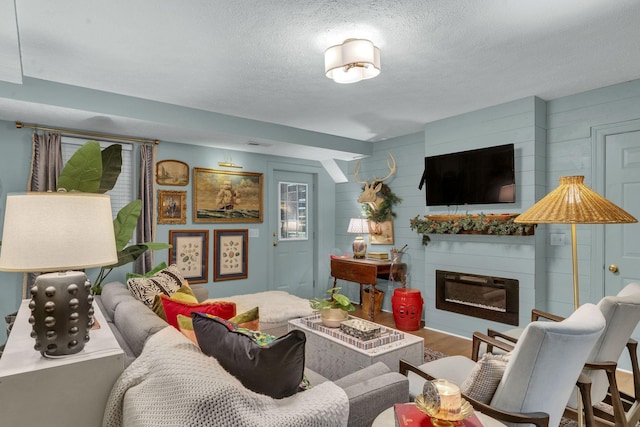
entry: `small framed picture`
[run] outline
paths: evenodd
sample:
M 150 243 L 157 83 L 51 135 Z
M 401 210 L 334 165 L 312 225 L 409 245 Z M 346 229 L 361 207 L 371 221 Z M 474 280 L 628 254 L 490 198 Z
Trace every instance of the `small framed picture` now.
M 218 281 L 244 279 L 248 277 L 248 229 L 237 229 L 235 230 L 214 230 L 214 281 Z
M 157 220 L 158 224 L 186 224 L 186 191 L 172 191 L 158 190 L 158 218 Z
M 374 245 L 377 244 L 390 245 L 394 244 L 394 237 L 393 220 L 387 220 L 380 222 L 376 222 L 369 219 L 369 234 L 370 244 Z
M 208 262 L 209 230 L 169 230 L 169 243 L 173 246 L 169 250 L 169 264 L 175 264 L 185 279 L 192 283 L 206 283 L 208 280 Z
M 189 167 L 186 163 L 176 160 L 163 160 L 156 163 L 156 182 L 158 185 L 185 186 L 189 184 Z

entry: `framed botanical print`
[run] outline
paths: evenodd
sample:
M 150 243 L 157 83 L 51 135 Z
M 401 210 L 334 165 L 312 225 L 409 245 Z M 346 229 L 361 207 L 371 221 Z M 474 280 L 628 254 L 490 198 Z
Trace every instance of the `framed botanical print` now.
M 263 222 L 263 173 L 218 170 L 201 168 L 193 168 L 194 179 L 193 190 L 193 223 L 245 222 Z
M 208 280 L 208 262 L 209 230 L 169 230 L 169 243 L 173 246 L 169 250 L 169 264 L 175 264 L 182 275 L 186 279 L 191 283 L 206 283 Z
M 158 224 L 186 224 L 186 191 L 174 191 L 158 190 L 158 198 L 157 202 L 158 210 L 158 216 L 157 220 Z
M 162 185 L 185 186 L 189 184 L 189 167 L 186 163 L 176 160 L 164 160 L 156 163 L 156 182 L 158 185 Z
M 221 281 L 228 280 L 243 279 L 248 277 L 248 229 L 239 229 L 237 230 L 214 230 L 214 281 Z

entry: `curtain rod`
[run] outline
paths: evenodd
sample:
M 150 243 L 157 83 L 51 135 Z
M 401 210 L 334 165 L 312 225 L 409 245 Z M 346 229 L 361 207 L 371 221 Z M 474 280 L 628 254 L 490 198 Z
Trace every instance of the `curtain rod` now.
M 31 128 L 29 129 L 48 131 L 62 133 L 60 134 L 74 135 L 107 139 L 124 141 L 128 142 L 149 143 L 159 144 L 159 140 L 155 140 L 135 138 L 126 137 L 103 134 L 85 132 L 39 126 L 37 125 L 26 124 L 21 122 L 15 122 L 16 128 Z

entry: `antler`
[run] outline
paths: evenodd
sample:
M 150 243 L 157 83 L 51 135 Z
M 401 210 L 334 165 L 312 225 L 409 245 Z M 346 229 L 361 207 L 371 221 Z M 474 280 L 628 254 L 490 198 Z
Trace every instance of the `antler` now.
M 378 179 L 374 176 L 373 182 L 383 182 L 390 178 L 396 171 L 396 161 L 395 159 L 389 151 L 388 155 L 389 154 L 390 159 L 387 160 L 387 164 L 390 170 L 389 174 L 384 178 L 380 179 Z
M 358 178 L 358 174 L 360 169 L 361 159 L 359 159 L 356 164 L 354 170 L 354 177 L 357 183 L 358 182 L 360 184 L 368 184 L 368 181 L 363 181 Z
M 383 182 L 390 178 L 396 171 L 397 169 L 396 165 L 396 161 L 392 154 L 388 152 L 390 159 L 386 160 L 390 171 L 388 175 L 381 179 L 376 178 L 378 177 L 373 176 L 372 184 L 378 182 Z M 354 177 L 356 181 L 361 184 L 367 184 L 368 186 L 368 181 L 364 180 L 360 180 L 358 176 L 360 169 L 361 158 L 359 159 L 354 169 Z

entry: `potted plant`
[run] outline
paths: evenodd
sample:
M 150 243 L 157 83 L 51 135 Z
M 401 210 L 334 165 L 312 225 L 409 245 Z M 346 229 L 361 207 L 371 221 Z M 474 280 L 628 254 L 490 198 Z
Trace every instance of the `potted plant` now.
M 324 299 L 314 298 L 309 300 L 312 309 L 320 311 L 322 321 L 325 326 L 334 328 L 339 326 L 341 322 L 348 319 L 348 312 L 355 311 L 355 308 L 347 296 L 339 293 L 342 287 L 335 287 L 325 291 L 331 295 L 331 299 Z
M 75 191 L 91 193 L 105 193 L 113 188 L 121 171 L 122 157 L 122 146 L 116 143 L 102 150 L 98 141 L 88 141 L 73 154 L 64 167 L 58 180 L 58 191 Z M 136 199 L 125 206 L 119 211 L 113 222 L 118 260 L 117 264 L 101 267 L 91 291 L 96 294 L 100 294 L 104 280 L 114 268 L 133 262 L 141 255 L 148 250 L 158 250 L 170 248 L 172 246 L 166 243 L 148 242 L 129 245 L 142 210 L 142 203 L 140 199 Z

